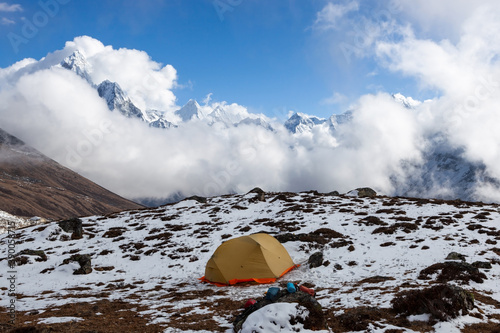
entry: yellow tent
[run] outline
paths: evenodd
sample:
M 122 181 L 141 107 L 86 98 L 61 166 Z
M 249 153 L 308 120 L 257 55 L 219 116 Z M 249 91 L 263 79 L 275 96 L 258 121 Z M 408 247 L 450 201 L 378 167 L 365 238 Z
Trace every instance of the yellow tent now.
M 200 280 L 218 285 L 230 285 L 242 282 L 254 281 L 260 283 L 268 283 L 273 282 L 296 266 L 288 253 L 281 243 L 273 237 L 264 233 L 260 233 L 247 236 L 243 236 L 232 239 L 225 242 L 218 247 L 206 265 L 205 276 Z

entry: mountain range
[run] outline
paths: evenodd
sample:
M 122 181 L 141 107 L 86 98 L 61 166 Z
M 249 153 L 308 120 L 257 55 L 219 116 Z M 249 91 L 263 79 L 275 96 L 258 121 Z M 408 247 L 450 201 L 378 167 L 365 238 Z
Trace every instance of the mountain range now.
M 335 149 L 336 142 L 342 142 L 340 128 L 352 126 L 357 111 L 355 107 L 341 114 L 335 114 L 327 118 L 321 118 L 301 112 L 291 112 L 285 121 L 261 114 L 251 113 L 245 108 L 236 104 L 218 103 L 206 103 L 202 105 L 192 98 L 185 105 L 174 111 L 167 111 L 144 107 L 140 109 L 118 82 L 105 79 L 101 82 L 92 82 L 93 67 L 81 51 L 76 50 L 57 64 L 50 63 L 50 66 L 57 66 L 71 71 L 86 81 L 106 103 L 109 110 L 120 114 L 128 118 L 142 122 L 147 126 L 168 131 L 196 123 L 203 124 L 215 131 L 226 128 L 233 128 L 243 126 L 256 126 L 275 133 L 285 133 L 292 137 L 290 148 L 302 144 L 300 140 L 314 135 L 319 132 L 330 136 L 328 149 Z M 500 190 L 500 181 L 487 172 L 486 166 L 481 161 L 472 161 L 464 157 L 464 149 L 449 142 L 447 136 L 441 133 L 433 133 L 422 139 L 429 143 L 422 147 L 420 160 L 402 160 L 397 163 L 403 173 L 395 173 L 388 178 L 393 190 L 389 194 L 406 196 L 433 197 L 448 199 L 481 200 L 476 191 L 478 186 L 489 186 L 496 190 Z M 398 93 L 391 97 L 407 109 L 412 111 L 423 103 Z M 160 198 L 160 202 L 174 201 L 172 198 Z M 176 199 L 183 194 L 177 193 Z

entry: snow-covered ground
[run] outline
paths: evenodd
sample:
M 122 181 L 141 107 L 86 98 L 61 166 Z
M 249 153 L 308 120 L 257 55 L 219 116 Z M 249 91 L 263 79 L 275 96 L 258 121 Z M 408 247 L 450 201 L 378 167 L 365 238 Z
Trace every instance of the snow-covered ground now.
M 467 262 L 486 261 L 492 263 L 492 268 L 483 271 L 488 278 L 484 283 L 471 282 L 463 288 L 486 296 L 476 300 L 477 312 L 483 315 L 457 317 L 452 321 L 433 325 L 437 332 L 459 331 L 467 325 L 480 322 L 500 323 L 500 244 L 500 213 L 497 205 L 476 204 L 461 202 L 383 197 L 367 198 L 321 195 L 313 192 L 301 193 L 266 193 L 266 202 L 255 200 L 256 193 L 208 198 L 205 204 L 191 199 L 158 208 L 131 211 L 105 216 L 83 218 L 84 239 L 74 240 L 55 223 L 19 229 L 17 250 L 45 250 L 46 262 L 36 255 L 26 255 L 28 262 L 17 267 L 17 312 L 38 313 L 31 321 L 55 323 L 54 312 L 46 313 L 47 309 L 60 309 L 66 304 L 93 302 L 104 300 L 134 303 L 133 310 L 155 327 L 167 332 L 200 331 L 218 331 L 231 328 L 232 321 L 248 298 L 261 298 L 268 288 L 287 281 L 314 286 L 317 300 L 331 316 L 342 314 L 348 309 L 364 306 L 390 309 L 395 294 L 402 290 L 425 287 L 434 281 L 417 279 L 421 270 L 433 264 L 443 262 L 450 252 L 458 252 L 466 256 Z M 296 264 L 302 264 L 271 285 L 249 285 L 222 287 L 202 283 L 197 279 L 204 275 L 205 264 L 219 245 L 228 238 L 264 231 L 275 236 L 290 233 L 322 236 L 324 241 L 291 241 L 283 243 Z M 79 264 L 74 262 L 63 264 L 63 260 L 75 254 L 90 254 L 94 271 L 87 275 L 72 275 Z M 7 285 L 6 234 L 0 238 L 1 258 L 0 264 L 1 300 L 7 299 Z M 323 252 L 326 263 L 318 268 L 308 268 L 307 259 L 317 251 Z M 253 314 L 246 328 L 274 314 L 280 306 Z M 374 333 L 398 326 L 381 320 L 371 328 Z M 287 304 L 281 313 L 301 314 L 305 309 Z M 67 314 L 76 325 L 91 319 Z M 428 320 L 425 316 L 410 316 L 408 323 Z M 405 327 L 398 327 L 405 332 L 416 331 Z M 333 230 L 345 237 L 333 236 Z
M 31 221 L 27 219 L 21 218 L 0 210 L 0 234 L 6 233 L 7 232 L 9 228 L 16 229 L 32 225 L 37 223 L 37 221 L 33 220 Z

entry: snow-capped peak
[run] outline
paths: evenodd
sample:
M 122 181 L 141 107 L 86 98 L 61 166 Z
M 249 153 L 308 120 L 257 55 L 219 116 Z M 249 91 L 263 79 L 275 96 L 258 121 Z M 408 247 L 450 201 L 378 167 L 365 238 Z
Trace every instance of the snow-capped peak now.
M 314 116 L 310 116 L 306 114 L 298 112 L 294 112 L 291 116 L 284 124 L 285 128 L 289 130 L 290 132 L 295 133 L 301 133 L 309 130 L 313 127 L 317 125 L 323 124 L 326 120 L 322 118 L 319 118 Z
M 156 110 L 146 110 L 145 114 L 145 118 L 146 122 L 148 122 L 150 127 L 163 128 L 163 129 L 167 128 L 178 127 L 175 125 L 166 118 L 166 116 L 165 112 L 160 111 Z
M 203 112 L 202 107 L 198 104 L 196 100 L 192 99 L 190 99 L 183 107 L 175 112 L 176 115 L 180 117 L 183 122 L 189 121 L 193 119 L 201 119 L 205 118 L 206 114 Z
M 406 97 L 403 95 L 399 93 L 395 93 L 397 94 L 393 94 L 392 96 L 396 101 L 401 103 L 401 104 L 407 108 L 414 108 L 421 104 L 421 102 L 417 100 L 415 100 L 411 97 Z
M 248 113 L 242 111 L 244 110 L 239 110 L 236 108 L 229 108 L 224 105 L 218 105 L 208 116 L 210 119 L 210 123 L 222 123 L 227 126 L 231 126 L 236 124 L 240 122 L 244 119 L 248 117 Z
M 69 56 L 64 59 L 60 64 L 64 68 L 65 68 L 74 72 L 78 75 L 83 78 L 92 85 L 94 85 L 90 75 L 92 71 L 92 65 L 88 62 L 83 54 L 78 50 L 77 50 Z
M 329 125 L 335 129 L 338 127 L 336 126 L 343 124 L 348 123 L 352 120 L 353 116 L 353 112 L 349 110 L 341 114 L 335 114 L 331 116 L 328 120 Z
M 129 117 L 135 117 L 143 119 L 143 115 L 140 109 L 135 106 L 130 100 L 126 94 L 121 88 L 118 83 L 106 80 L 98 85 L 97 89 L 100 97 L 106 100 L 109 109 L 112 111 L 116 109 L 126 116 Z

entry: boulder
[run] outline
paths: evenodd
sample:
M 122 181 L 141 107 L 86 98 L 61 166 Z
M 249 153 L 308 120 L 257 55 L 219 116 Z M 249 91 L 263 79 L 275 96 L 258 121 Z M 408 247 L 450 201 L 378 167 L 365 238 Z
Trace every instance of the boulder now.
M 72 234 L 71 238 L 74 239 L 81 239 L 83 234 L 82 223 L 82 221 L 78 218 L 73 218 L 71 219 L 58 222 L 59 227 L 64 231 Z
M 256 195 L 253 199 L 257 201 L 260 201 L 265 202 L 265 192 L 260 188 L 259 187 L 255 187 L 255 188 L 248 192 L 247 194 L 255 193 Z
M 365 197 L 372 198 L 376 196 L 378 194 L 373 189 L 366 187 L 364 188 L 358 188 L 354 190 L 350 191 L 346 194 L 347 196 L 356 197 L 361 197 L 359 198 Z
M 73 274 L 76 275 L 81 275 L 90 274 L 92 271 L 91 263 L 91 259 L 90 255 L 86 254 L 80 255 L 82 254 L 75 254 L 70 257 L 70 258 L 63 260 L 63 264 L 67 264 L 72 261 L 75 261 L 79 263 L 80 267 L 80 268 L 74 271 Z
M 373 189 L 366 187 L 364 188 L 360 188 L 356 189 L 358 192 L 358 197 L 367 197 L 372 198 L 376 196 L 378 194 Z
M 299 290 L 293 293 L 289 293 L 286 289 L 282 289 L 278 294 L 276 300 L 272 301 L 264 298 L 259 299 L 257 302 L 246 309 L 239 315 L 238 315 L 233 323 L 235 332 L 240 331 L 247 317 L 254 312 L 272 303 L 297 303 L 305 308 L 309 311 L 309 315 L 305 319 L 303 324 L 305 329 L 316 330 L 326 329 L 327 325 L 323 310 L 321 306 L 315 298 L 304 292 Z

